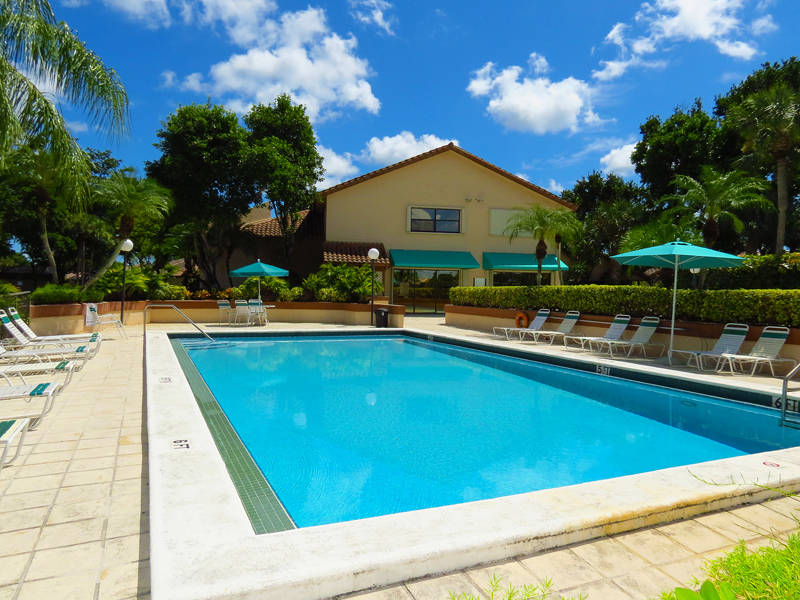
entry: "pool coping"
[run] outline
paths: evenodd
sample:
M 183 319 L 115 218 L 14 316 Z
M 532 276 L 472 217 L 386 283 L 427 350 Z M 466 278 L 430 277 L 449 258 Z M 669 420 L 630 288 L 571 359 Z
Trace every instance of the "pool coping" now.
M 750 502 L 758 502 L 778 494 L 775 489 L 800 490 L 800 447 L 720 460 L 488 500 L 256 536 L 165 331 L 147 333 L 145 356 L 150 472 L 151 585 L 153 598 L 256 598 L 265 596 L 312 600 L 487 563 Z M 359 329 L 276 331 L 271 335 L 325 335 L 397 333 L 508 352 L 518 350 L 497 344 L 415 330 L 369 330 Z M 578 356 L 586 371 L 597 366 L 598 360 Z M 524 356 L 540 358 L 549 355 L 524 352 Z M 636 364 L 633 372 L 653 372 Z

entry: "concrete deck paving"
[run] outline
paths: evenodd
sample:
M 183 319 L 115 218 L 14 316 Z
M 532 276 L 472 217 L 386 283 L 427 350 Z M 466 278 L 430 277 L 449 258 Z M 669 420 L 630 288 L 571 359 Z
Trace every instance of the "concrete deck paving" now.
M 108 330 L 100 354 L 79 371 L 40 426 L 27 435 L 21 457 L 0 472 L 0 600 L 116 599 L 149 598 L 149 569 L 147 441 L 142 365 L 142 333 L 139 327 L 128 327 L 129 339 L 120 339 L 116 331 Z M 494 573 L 518 586 L 552 580 L 553 597 L 583 594 L 598 600 L 657 598 L 660 592 L 702 576 L 702 563 L 730 549 L 742 538 L 752 548 L 771 543 L 770 535 L 784 536 L 798 527 L 794 517 L 800 515 L 800 501 L 784 498 L 618 535 L 479 568 L 409 582 L 381 590 L 347 596 L 361 600 L 445 600 L 450 592 L 485 595 L 487 582 Z M 406 327 L 486 339 L 486 335 L 445 326 L 441 317 L 409 317 Z M 318 324 L 270 323 L 270 329 L 320 328 Z M 4 402 L 2 416 L 12 415 L 19 405 Z M 151 325 L 153 329 L 188 330 L 184 325 Z M 752 380 L 762 386 L 768 379 L 759 377 Z M 49 380 L 44 375 L 30 381 Z

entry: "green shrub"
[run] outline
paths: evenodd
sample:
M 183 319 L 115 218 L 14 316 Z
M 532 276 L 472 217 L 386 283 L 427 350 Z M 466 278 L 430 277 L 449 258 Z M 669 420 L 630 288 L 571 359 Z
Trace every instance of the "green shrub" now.
M 261 299 L 267 301 L 290 301 L 298 298 L 302 293 L 302 288 L 295 288 L 290 289 L 288 283 L 283 279 L 269 276 L 259 277 L 253 277 L 246 279 L 244 283 L 237 288 L 239 296 L 239 298 L 250 299 L 258 297 L 258 283 L 260 278 L 261 286 Z
M 103 300 L 105 292 L 101 289 L 93 287 L 83 291 L 80 286 L 68 284 L 47 284 L 38 288 L 31 293 L 31 304 L 52 304 L 86 302 L 99 302 Z
M 303 281 L 303 287 L 315 300 L 335 302 L 365 302 L 370 299 L 372 291 L 372 271 L 370 266 L 365 264 L 360 266 L 323 264 L 317 272 L 310 275 Z M 380 276 L 376 273 L 374 289 L 376 295 L 383 293 L 383 286 Z
M 575 286 L 453 287 L 450 291 L 450 303 L 454 305 L 532 310 L 545 307 L 560 311 L 575 310 L 585 313 L 610 315 L 624 313 L 634 316 L 654 315 L 669 319 L 671 312 L 672 290 L 660 287 L 642 286 L 620 286 L 581 285 Z M 770 324 L 800 327 L 800 290 L 678 290 L 677 294 L 676 317 L 689 320 L 720 322 L 744 322 L 750 324 Z
M 712 269 L 707 272 L 705 283 L 706 289 L 800 289 L 800 253 L 786 253 L 781 255 L 753 255 L 745 256 L 741 265 L 737 268 L 721 269 Z

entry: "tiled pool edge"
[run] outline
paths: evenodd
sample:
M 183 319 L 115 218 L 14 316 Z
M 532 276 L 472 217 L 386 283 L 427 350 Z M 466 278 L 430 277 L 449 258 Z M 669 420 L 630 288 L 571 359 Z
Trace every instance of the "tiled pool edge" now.
M 185 349 L 178 340 L 170 339 L 171 344 L 209 429 L 256 534 L 272 533 L 297 528 L 272 488 L 259 469 L 204 381 Z
M 148 333 L 146 357 L 150 439 L 152 580 L 153 598 L 320 598 L 498 560 L 748 502 L 763 500 L 773 493 L 752 484 L 723 487 L 707 486 L 683 467 L 605 481 L 473 503 L 260 536 L 254 535 L 165 333 Z M 800 488 L 800 452 L 797 448 L 692 466 L 697 477 L 708 480 L 754 481 L 795 489 Z M 171 440 L 189 438 L 189 451 L 170 450 Z M 170 377 L 170 383 L 161 383 L 161 377 Z

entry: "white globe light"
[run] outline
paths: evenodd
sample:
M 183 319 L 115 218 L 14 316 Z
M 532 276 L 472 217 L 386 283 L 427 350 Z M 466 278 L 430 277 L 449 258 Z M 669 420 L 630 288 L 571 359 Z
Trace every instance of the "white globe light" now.
M 121 251 L 124 252 L 128 252 L 132 250 L 134 245 L 132 241 L 129 239 L 125 239 L 122 243 L 121 247 Z
M 371 248 L 368 252 L 368 256 L 370 260 L 377 260 L 380 256 L 380 252 L 379 250 L 375 248 Z

